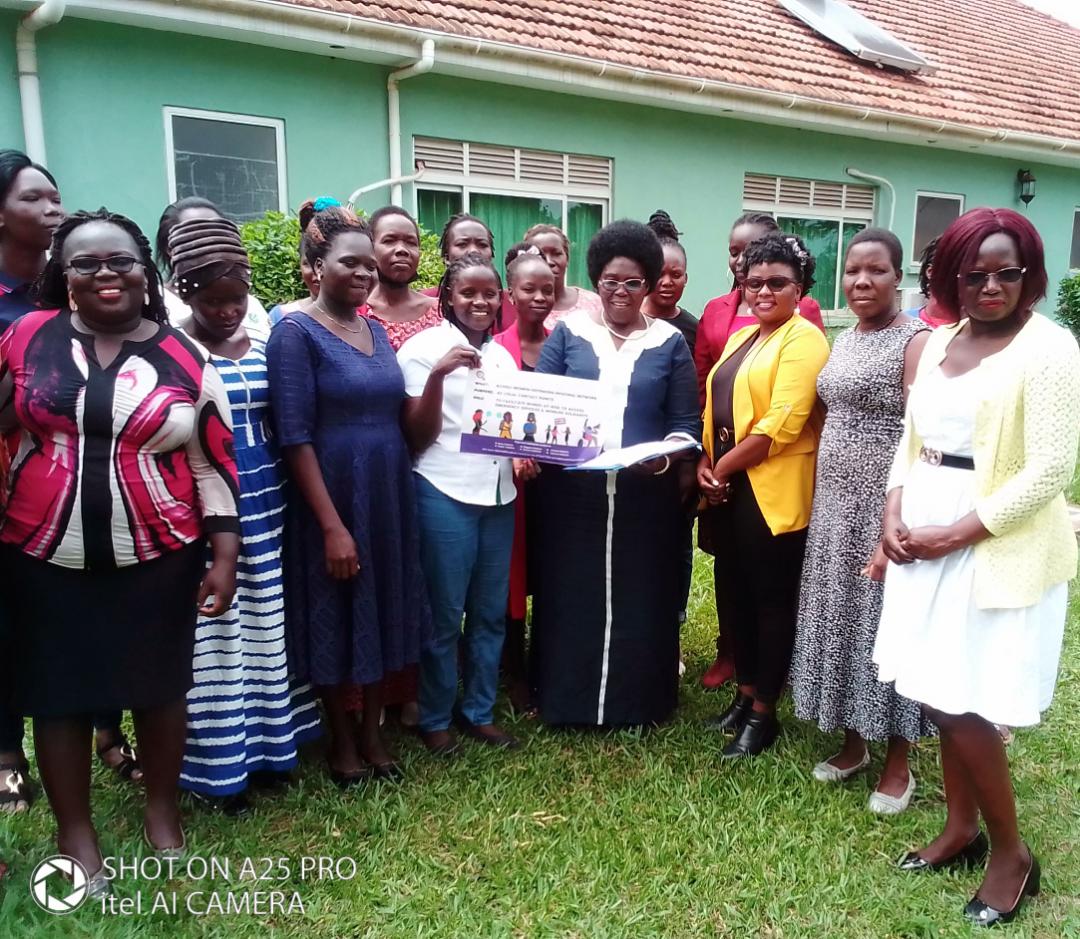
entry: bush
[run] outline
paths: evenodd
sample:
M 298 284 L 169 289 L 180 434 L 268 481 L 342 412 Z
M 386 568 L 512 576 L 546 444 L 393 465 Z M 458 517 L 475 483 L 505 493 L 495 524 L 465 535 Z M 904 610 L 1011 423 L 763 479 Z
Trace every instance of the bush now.
M 306 296 L 307 291 L 299 272 L 299 250 L 300 232 L 298 219 L 272 210 L 259 219 L 241 225 L 241 236 L 250 258 L 252 270 L 252 291 L 267 308 Z
M 299 272 L 299 250 L 300 232 L 298 219 L 272 210 L 261 218 L 241 225 L 241 233 L 245 247 L 250 257 L 252 269 L 252 291 L 267 308 L 304 297 L 308 294 Z M 417 278 L 413 286 L 419 289 L 436 286 L 441 279 L 444 268 L 439 249 L 439 236 L 421 228 L 421 256 Z
M 1071 330 L 1076 337 L 1080 340 L 1080 271 L 1074 271 L 1059 283 L 1059 298 L 1056 313 L 1057 319 L 1062 325 Z

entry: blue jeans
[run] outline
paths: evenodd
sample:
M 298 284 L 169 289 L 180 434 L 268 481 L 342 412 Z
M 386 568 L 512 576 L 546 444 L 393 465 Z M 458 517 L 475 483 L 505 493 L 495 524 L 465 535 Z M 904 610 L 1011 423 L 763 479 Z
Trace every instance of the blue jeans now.
M 417 507 L 421 538 L 421 559 L 430 598 L 433 628 L 431 642 L 421 655 L 419 692 L 420 728 L 424 733 L 448 729 L 457 696 L 458 674 L 458 647 L 464 618 L 463 696 L 459 712 L 469 723 L 481 725 L 492 723 L 505 630 L 505 615 L 509 586 L 509 568 L 514 526 L 514 505 L 480 506 L 463 503 L 446 496 L 424 478 L 416 474 Z

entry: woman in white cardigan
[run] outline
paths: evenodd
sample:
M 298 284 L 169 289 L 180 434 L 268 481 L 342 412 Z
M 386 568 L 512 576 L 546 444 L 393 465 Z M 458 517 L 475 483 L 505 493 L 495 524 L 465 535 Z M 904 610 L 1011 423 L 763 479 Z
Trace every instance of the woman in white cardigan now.
M 1080 434 L 1080 351 L 1072 335 L 1032 310 L 1047 288 L 1042 242 L 1029 221 L 1011 210 L 975 209 L 953 223 L 938 242 L 931 284 L 938 301 L 966 319 L 937 331 L 927 344 L 909 399 L 904 432 L 890 479 L 883 528 L 883 547 L 888 559 L 882 617 L 874 655 L 881 681 L 895 681 L 897 692 L 920 702 L 939 729 L 948 815 L 943 833 L 928 845 L 900 860 L 901 870 L 918 871 L 981 863 L 992 848 L 984 880 L 964 913 L 977 926 L 1011 921 L 1025 898 L 1039 893 L 1039 862 L 1020 838 L 1007 758 L 995 724 L 1035 725 L 1052 698 L 1064 628 L 1068 581 L 1076 574 L 1077 552 L 1063 493 L 1073 471 Z M 979 824 L 980 813 L 989 831 L 989 846 Z

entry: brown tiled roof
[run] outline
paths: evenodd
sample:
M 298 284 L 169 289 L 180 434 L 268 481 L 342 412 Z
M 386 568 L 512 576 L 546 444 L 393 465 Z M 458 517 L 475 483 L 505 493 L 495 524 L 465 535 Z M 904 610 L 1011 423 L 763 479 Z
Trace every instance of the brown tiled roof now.
M 517 45 L 651 71 L 809 97 L 823 101 L 982 128 L 1080 141 L 1080 31 L 1014 0 L 847 0 L 851 5 L 940 67 L 934 75 L 911 75 L 859 61 L 792 16 L 774 0 L 467 0 L 284 0 L 288 3 L 411 28 Z

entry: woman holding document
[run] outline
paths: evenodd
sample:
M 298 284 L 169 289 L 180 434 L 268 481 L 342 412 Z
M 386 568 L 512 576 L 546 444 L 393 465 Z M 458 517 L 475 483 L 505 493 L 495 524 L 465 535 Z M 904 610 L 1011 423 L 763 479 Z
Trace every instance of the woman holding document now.
M 683 497 L 693 489 L 692 449 L 616 471 L 573 471 L 545 464 L 537 485 L 534 617 L 540 714 L 547 723 L 569 725 L 645 725 L 667 720 L 677 704 L 679 621 L 679 549 L 683 523 Z M 578 310 L 560 321 L 543 347 L 536 371 L 601 381 L 607 406 L 598 423 L 600 443 L 606 450 L 669 439 L 698 440 L 700 431 L 695 372 L 690 353 L 678 330 L 667 322 L 644 317 L 640 308 L 663 270 L 663 250 L 653 231 L 635 222 L 619 220 L 597 233 L 588 249 L 587 268 L 603 302 L 600 311 Z

